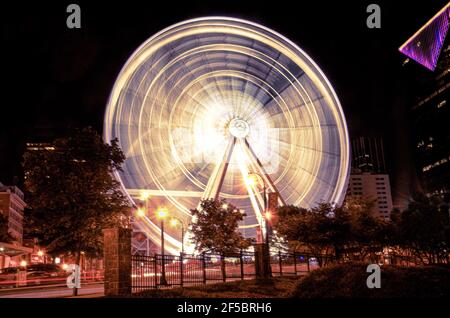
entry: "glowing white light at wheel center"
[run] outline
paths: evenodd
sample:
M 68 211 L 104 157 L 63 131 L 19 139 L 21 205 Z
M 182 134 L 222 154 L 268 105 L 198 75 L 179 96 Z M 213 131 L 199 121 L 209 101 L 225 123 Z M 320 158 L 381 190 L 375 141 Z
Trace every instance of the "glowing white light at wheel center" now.
M 230 121 L 229 128 L 229 132 L 235 137 L 240 138 L 244 138 L 249 135 L 250 129 L 249 124 L 244 120 L 237 118 L 235 118 Z

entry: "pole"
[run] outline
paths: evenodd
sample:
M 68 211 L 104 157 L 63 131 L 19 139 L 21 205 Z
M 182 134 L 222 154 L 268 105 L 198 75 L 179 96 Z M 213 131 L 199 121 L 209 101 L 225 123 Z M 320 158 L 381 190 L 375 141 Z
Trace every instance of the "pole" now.
M 165 269 L 165 263 L 164 238 L 164 221 L 165 220 L 161 219 L 161 252 L 162 260 L 161 277 L 160 284 L 163 285 L 167 285 Z
M 202 255 L 202 268 L 203 280 L 203 284 L 206 284 L 206 265 L 205 252 L 203 252 Z
M 179 257 L 180 263 L 180 284 L 183 288 L 183 283 L 184 275 L 183 270 L 184 272 L 183 263 L 184 259 L 183 256 L 183 252 L 182 252 Z
M 240 255 L 240 266 L 241 280 L 245 279 L 244 278 L 244 271 L 243 256 L 243 252 L 241 248 L 240 252 L 239 257 Z
M 267 245 L 268 243 L 268 225 L 267 214 L 267 200 L 266 185 L 264 179 L 261 178 L 261 179 L 263 182 L 263 193 L 264 211 L 264 215 L 266 230 L 266 237 L 265 239 Z
M 184 229 L 184 225 L 185 224 L 181 223 L 182 236 L 181 240 L 182 246 L 182 254 L 184 254 L 184 234 L 185 236 Z
M 266 261 L 266 266 L 267 266 L 265 271 L 267 276 L 270 277 L 272 276 L 271 270 L 270 259 L 270 245 L 269 226 L 270 226 L 267 213 L 268 213 L 267 208 L 268 210 L 267 203 L 267 189 L 265 181 L 261 176 L 262 182 L 263 180 L 264 204 L 264 217 L 266 230 L 265 237 L 266 253 L 265 257 Z
M 279 265 L 280 276 L 283 276 L 282 261 L 282 256 L 281 251 L 278 251 Z
M 150 244 L 148 236 L 146 234 L 146 255 L 149 256 L 150 254 Z M 150 209 L 149 208 L 148 199 L 149 198 L 145 199 L 145 208 L 147 213 L 149 213 Z
M 295 250 L 293 254 L 294 264 L 294 271 L 296 277 L 297 275 L 297 257 L 295 252 Z

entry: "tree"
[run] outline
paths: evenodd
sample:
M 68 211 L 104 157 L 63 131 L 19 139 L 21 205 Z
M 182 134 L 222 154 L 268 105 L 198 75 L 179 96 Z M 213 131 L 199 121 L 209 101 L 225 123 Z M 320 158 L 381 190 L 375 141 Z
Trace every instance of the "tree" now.
M 360 199 L 356 201 L 348 201 L 341 207 L 326 203 L 322 203 L 309 210 L 293 206 L 287 206 L 278 208 L 279 220 L 276 230 L 278 234 L 285 238 L 294 250 L 300 248 L 305 249 L 316 256 L 322 266 L 323 256 L 327 259 L 331 256 L 337 260 L 352 259 L 365 259 L 368 255 L 373 256 L 377 252 L 381 251 L 388 242 L 389 236 L 387 223 L 371 215 L 370 211 L 373 201 Z
M 41 244 L 45 245 L 47 250 L 52 254 L 69 253 L 75 257 L 75 264 L 79 265 L 81 252 L 91 256 L 96 256 L 100 254 L 103 246 L 102 237 L 102 229 L 122 223 L 126 218 L 123 214 L 127 212 L 128 203 L 120 189 L 119 184 L 113 177 L 113 171 L 120 170 L 125 157 L 118 145 L 117 140 L 112 140 L 110 144 L 105 144 L 100 135 L 90 128 L 76 129 L 71 135 L 65 138 L 59 138 L 54 141 L 54 150 L 29 151 L 24 154 L 23 166 L 25 171 L 25 188 L 27 192 L 29 207 L 26 216 L 28 228 L 28 234 L 38 238 Z
M 301 249 L 305 250 L 313 254 L 318 260 L 320 266 L 326 261 L 328 256 L 331 256 L 346 234 L 339 234 L 338 232 L 343 230 L 332 218 L 335 212 L 335 208 L 330 204 L 320 204 L 310 210 L 294 206 L 285 206 L 278 209 L 279 220 L 276 228 L 277 234 L 285 238 L 294 250 Z
M 238 230 L 238 223 L 243 220 L 245 214 L 241 213 L 237 208 L 223 200 L 220 201 L 211 199 L 201 200 L 200 208 L 191 210 L 194 222 L 191 223 L 191 230 L 193 234 L 192 242 L 195 244 L 197 250 L 202 251 L 211 251 L 222 254 L 234 253 L 241 249 L 247 248 L 250 244 L 249 240 L 245 239 Z
M 384 247 L 389 246 L 392 242 L 392 234 L 391 223 L 373 215 L 371 211 L 376 200 L 361 198 L 354 198 L 352 199 L 347 199 L 341 209 L 345 210 L 349 218 L 350 232 L 350 239 L 347 245 L 347 255 L 350 259 L 364 261 L 368 256 L 374 263 L 378 257 L 376 254 L 382 252 Z
M 446 203 L 441 201 L 439 197 L 430 197 L 420 194 L 415 194 L 407 209 L 402 212 L 397 214 L 393 219 L 397 235 L 396 239 L 399 246 L 405 251 L 414 256 L 417 261 L 430 264 L 448 261 L 448 252 L 450 247 L 449 222 L 449 209 Z
M 12 241 L 13 239 L 11 235 L 9 234 L 8 229 L 8 218 L 6 217 L 1 213 L 0 214 L 0 242 L 8 243 Z

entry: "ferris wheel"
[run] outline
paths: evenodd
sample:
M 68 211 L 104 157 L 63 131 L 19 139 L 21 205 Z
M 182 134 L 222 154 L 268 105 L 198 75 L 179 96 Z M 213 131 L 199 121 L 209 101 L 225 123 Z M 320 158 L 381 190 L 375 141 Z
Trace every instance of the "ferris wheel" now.
M 207 17 L 185 21 L 171 26 L 151 37 L 134 52 L 122 69 L 111 92 L 105 115 L 104 136 L 107 142 L 116 137 L 127 158 L 121 170 L 115 174 L 131 200 L 138 203 L 144 200 L 149 212 L 164 206 L 170 214 L 188 225 L 191 219 L 190 210 L 197 207 L 202 198 L 224 199 L 245 212 L 246 216 L 240 227 L 246 236 L 253 236 L 263 223 L 264 195 L 260 186 L 246 181 L 250 174 L 257 174 L 270 192 L 278 193 L 278 205 L 292 204 L 308 208 L 323 202 L 342 203 L 349 171 L 349 143 L 345 118 L 337 96 L 324 74 L 309 56 L 287 38 L 263 26 L 244 20 L 221 17 Z M 138 226 L 152 241 L 159 242 L 159 223 L 152 212 L 136 221 Z M 179 253 L 181 245 L 181 237 L 175 229 L 166 228 L 166 248 L 168 252 Z

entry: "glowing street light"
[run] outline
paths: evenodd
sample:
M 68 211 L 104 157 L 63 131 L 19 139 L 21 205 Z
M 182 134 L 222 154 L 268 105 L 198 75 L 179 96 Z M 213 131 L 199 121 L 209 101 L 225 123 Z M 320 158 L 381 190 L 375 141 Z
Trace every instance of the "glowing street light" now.
M 157 217 L 162 220 L 168 215 L 168 212 L 166 208 L 162 208 L 158 209 L 157 213 Z
M 140 200 L 145 201 L 149 199 L 150 198 L 150 194 L 149 192 L 144 190 L 144 191 L 141 192 L 140 196 Z
M 20 266 L 22 267 L 26 267 L 27 265 L 27 261 L 23 260 L 20 262 Z
M 245 179 L 246 183 L 250 186 L 254 186 L 256 183 L 256 179 L 253 175 L 253 173 L 249 173 Z
M 145 217 L 146 214 L 144 209 L 142 208 L 138 208 L 137 212 L 136 210 L 136 215 L 141 218 L 144 217 Z

